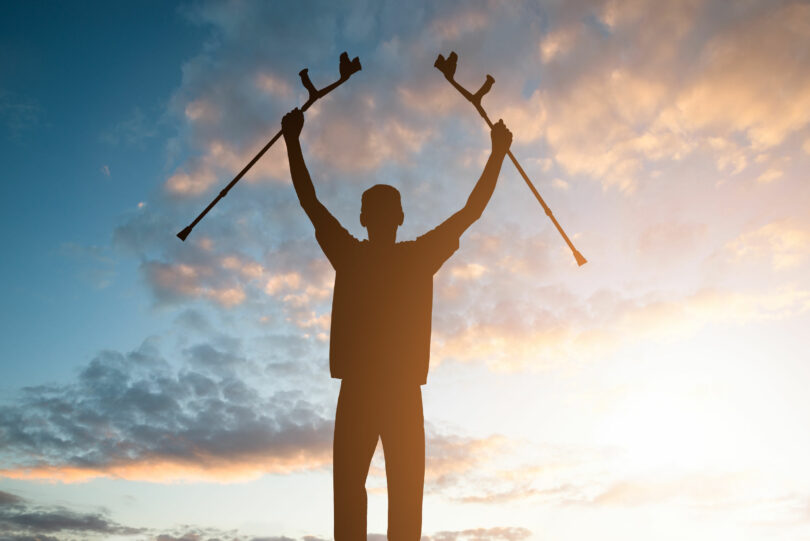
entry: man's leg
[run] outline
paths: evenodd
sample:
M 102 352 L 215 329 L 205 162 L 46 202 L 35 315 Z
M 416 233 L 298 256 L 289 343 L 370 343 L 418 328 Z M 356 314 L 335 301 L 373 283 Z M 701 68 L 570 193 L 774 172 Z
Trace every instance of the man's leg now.
M 342 382 L 336 414 L 333 448 L 334 532 L 335 541 L 366 541 L 367 497 L 365 485 L 369 467 L 379 436 L 379 426 L 375 415 L 379 410 L 379 404 L 373 404 L 370 393 L 361 385 Z
M 388 541 L 419 541 L 421 537 L 422 504 L 425 464 L 425 442 L 421 387 L 416 385 L 394 390 L 389 393 L 384 407 L 381 434 L 384 452 L 388 491 Z

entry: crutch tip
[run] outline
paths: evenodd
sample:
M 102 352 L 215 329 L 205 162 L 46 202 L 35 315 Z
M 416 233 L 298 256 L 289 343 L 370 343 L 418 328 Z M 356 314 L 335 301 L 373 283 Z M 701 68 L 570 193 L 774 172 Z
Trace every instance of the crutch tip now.
M 581 266 L 588 262 L 587 261 L 578 251 L 574 251 L 574 255 L 578 266 Z
M 176 235 L 181 241 L 185 241 L 186 237 L 190 234 L 191 230 L 191 227 L 186 227 Z

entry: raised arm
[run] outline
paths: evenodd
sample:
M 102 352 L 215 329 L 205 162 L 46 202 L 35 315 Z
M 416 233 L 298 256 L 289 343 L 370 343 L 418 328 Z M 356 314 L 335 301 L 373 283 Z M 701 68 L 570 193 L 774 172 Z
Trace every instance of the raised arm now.
M 492 152 L 478 181 L 472 191 L 464 207 L 449 218 L 438 227 L 449 229 L 459 237 L 473 222 L 480 218 L 494 191 L 501 167 L 512 140 L 512 135 L 501 119 L 493 127 L 491 132 Z
M 303 113 L 296 108 L 282 118 L 282 129 L 287 148 L 292 181 L 300 203 L 313 224 L 317 241 L 335 269 L 339 268 L 352 258 L 353 249 L 359 244 L 318 199 L 311 179 L 305 164 L 299 140 L 300 133 L 304 122 Z
M 292 181 L 300 203 L 307 215 L 316 227 L 326 220 L 336 220 L 317 198 L 316 192 L 304 160 L 299 138 L 304 122 L 304 115 L 297 107 L 285 115 L 282 119 L 282 129 L 286 145 Z

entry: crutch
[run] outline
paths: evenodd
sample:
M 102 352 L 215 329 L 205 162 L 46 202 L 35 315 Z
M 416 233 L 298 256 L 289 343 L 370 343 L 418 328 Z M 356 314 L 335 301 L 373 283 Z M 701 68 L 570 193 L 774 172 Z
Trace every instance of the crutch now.
M 481 104 L 481 99 L 491 88 L 495 80 L 488 74 L 485 82 L 475 94 L 471 93 L 453 79 L 456 70 L 458 57 L 454 51 L 446 59 L 440 54 L 433 65 L 442 72 L 445 77 L 467 100 L 471 102 L 490 128 L 494 127 Z M 571 250 L 579 267 L 583 265 L 588 261 L 576 249 L 529 178 L 512 153 L 508 151 L 508 155 L 516 168 L 544 210 L 546 214 L 551 220 Z
M 307 110 L 313 103 L 327 94 L 347 80 L 353 74 L 362 69 L 358 56 L 350 61 L 347 52 L 343 52 L 339 59 L 339 68 L 340 78 L 333 83 L 319 90 L 315 88 L 309 77 L 307 68 L 298 72 L 303 84 L 309 93 L 308 99 L 301 108 L 302 112 Z M 250 169 L 282 135 L 282 131 L 280 130 L 250 161 L 229 183 L 215 198 L 188 226 L 178 233 L 177 237 L 183 242 L 197 224 L 228 192 Z

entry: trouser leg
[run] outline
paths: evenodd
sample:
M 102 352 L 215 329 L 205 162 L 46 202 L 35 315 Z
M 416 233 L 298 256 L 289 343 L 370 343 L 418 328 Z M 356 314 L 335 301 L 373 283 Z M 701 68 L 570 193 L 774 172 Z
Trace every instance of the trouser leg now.
M 388 491 L 388 541 L 419 541 L 421 537 L 422 505 L 425 465 L 425 442 L 421 387 L 415 386 L 397 390 L 390 396 L 385 408 L 381 431 L 381 436 L 384 452 Z
M 343 382 L 341 387 L 336 414 L 333 449 L 334 541 L 366 541 L 367 499 L 365 484 L 370 464 L 377 442 L 379 434 L 378 427 L 372 414 L 377 411 L 378 405 L 368 403 L 368 398 L 361 387 L 353 387 Z

